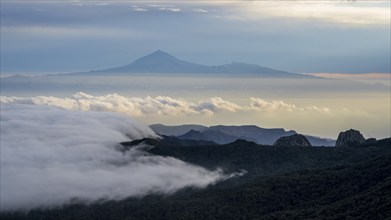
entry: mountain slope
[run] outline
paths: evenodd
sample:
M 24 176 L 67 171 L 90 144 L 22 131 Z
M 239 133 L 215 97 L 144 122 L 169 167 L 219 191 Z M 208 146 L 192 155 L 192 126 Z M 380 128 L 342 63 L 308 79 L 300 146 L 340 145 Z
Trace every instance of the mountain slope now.
M 167 53 L 160 50 L 158 50 L 150 54 L 140 58 L 130 64 L 118 67 L 112 68 L 81 73 L 77 73 L 76 75 L 114 75 L 127 75 L 133 73 L 164 73 L 183 74 L 187 73 L 200 74 L 227 74 L 254 75 L 267 77 L 306 78 L 318 78 L 313 76 L 287 72 L 273 69 L 251 64 L 233 62 L 229 64 L 212 66 L 197 64 L 179 59 Z
M 151 153 L 162 156 L 168 156 L 177 158 L 184 161 L 211 169 L 220 168 L 227 172 L 234 172 L 243 169 L 249 172 L 241 179 L 251 178 L 257 176 L 274 175 L 304 169 L 318 169 L 338 165 L 356 163 L 384 154 L 391 153 L 391 138 L 376 142 L 376 146 L 367 147 L 343 148 L 319 147 L 277 147 L 265 146 L 243 140 L 238 140 L 232 143 L 221 145 L 188 146 L 185 148 L 181 146 L 169 145 L 171 146 L 157 145 L 147 151 Z
M 97 71 L 98 72 L 121 73 L 129 73 L 133 72 L 140 73 L 189 73 L 187 72 L 195 73 L 199 73 L 207 71 L 207 66 L 196 64 L 178 59 L 171 55 L 167 53 L 160 50 L 158 50 L 150 54 L 140 58 L 130 64 L 119 67 L 113 68 Z
M 391 138 L 376 142 L 373 146 L 368 147 L 342 148 L 316 148 L 290 147 L 285 149 L 300 151 L 299 156 L 309 150 L 319 152 L 319 159 L 329 160 L 325 167 L 314 170 L 305 170 L 270 176 L 259 176 L 244 182 L 238 182 L 234 179 L 228 180 L 202 190 L 187 189 L 170 196 L 153 195 L 142 198 L 131 198 L 121 201 L 104 201 L 87 205 L 75 204 L 53 209 L 32 210 L 26 213 L 19 212 L 5 213 L 0 213 L 0 219 L 141 219 L 273 219 L 391 219 L 391 176 L 391 154 L 390 149 Z M 226 146 L 240 150 L 241 147 L 248 146 L 248 149 L 258 147 L 252 143 L 239 141 Z M 252 161 L 242 155 L 241 160 L 250 164 Z M 275 148 L 263 148 L 265 152 L 275 150 Z M 178 150 L 166 146 L 167 150 L 174 152 Z M 192 148 L 182 147 L 182 149 L 193 151 L 196 147 Z M 333 163 L 334 158 L 340 161 L 340 165 Z M 246 155 L 253 155 L 255 152 L 249 151 Z M 189 156 L 195 155 L 190 151 Z

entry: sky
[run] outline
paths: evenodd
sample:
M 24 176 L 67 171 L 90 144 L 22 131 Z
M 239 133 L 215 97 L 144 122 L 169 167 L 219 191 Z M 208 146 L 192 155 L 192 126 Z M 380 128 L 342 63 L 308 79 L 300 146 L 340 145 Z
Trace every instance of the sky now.
M 250 63 L 293 72 L 308 73 L 390 73 L 390 1 L 242 1 L 238 0 L 226 1 L 67 1 L 13 1 L 1 0 L 1 76 L 13 74 L 39 74 L 72 72 L 113 67 L 130 63 L 140 57 L 160 49 L 182 59 L 202 64 L 213 65 L 224 64 L 234 61 Z

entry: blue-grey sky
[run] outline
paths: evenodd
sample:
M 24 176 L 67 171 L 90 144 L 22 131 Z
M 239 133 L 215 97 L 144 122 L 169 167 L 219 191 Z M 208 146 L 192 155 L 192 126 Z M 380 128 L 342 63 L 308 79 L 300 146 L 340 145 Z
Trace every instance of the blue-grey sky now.
M 311 73 L 390 73 L 390 1 L 226 1 L 11 1 L 1 0 L 1 75 L 20 73 L 51 73 L 81 71 L 106 68 L 127 64 L 142 56 L 159 49 L 163 50 L 179 58 L 198 63 L 211 65 L 228 63 L 232 61 L 246 62 L 289 71 Z

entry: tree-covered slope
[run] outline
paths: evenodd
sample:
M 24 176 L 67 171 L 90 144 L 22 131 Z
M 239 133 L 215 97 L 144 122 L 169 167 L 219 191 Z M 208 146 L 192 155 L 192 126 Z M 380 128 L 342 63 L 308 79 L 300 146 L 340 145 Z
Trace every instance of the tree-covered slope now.
M 257 176 L 274 175 L 299 170 L 316 169 L 340 165 L 356 163 L 388 153 L 391 153 L 391 139 L 377 141 L 377 144 L 368 146 L 356 147 L 331 148 L 327 147 L 298 147 L 270 146 L 258 145 L 252 142 L 240 140 L 224 145 L 206 145 L 188 146 L 186 147 L 162 144 L 158 144 L 154 147 L 148 150 L 150 153 L 163 156 L 171 156 L 187 162 L 202 166 L 211 169 L 221 168 L 228 173 L 243 169 L 249 172 L 244 178 Z
M 391 219 L 391 139 L 386 139 L 369 146 L 349 148 L 283 147 L 262 146 L 243 141 L 239 141 L 228 145 L 194 146 L 185 146 L 179 147 L 159 145 L 149 150 L 154 154 L 175 156 L 186 161 L 212 168 L 219 164 L 225 164 L 228 172 L 245 166 L 248 171 L 248 177 L 239 177 L 228 180 L 202 190 L 196 189 L 186 189 L 172 195 L 152 195 L 142 198 L 131 198 L 121 201 L 103 201 L 91 205 L 75 204 L 48 210 L 33 210 L 26 213 L 0 213 L 1 219 L 177 219 Z M 246 181 L 237 181 L 241 179 Z

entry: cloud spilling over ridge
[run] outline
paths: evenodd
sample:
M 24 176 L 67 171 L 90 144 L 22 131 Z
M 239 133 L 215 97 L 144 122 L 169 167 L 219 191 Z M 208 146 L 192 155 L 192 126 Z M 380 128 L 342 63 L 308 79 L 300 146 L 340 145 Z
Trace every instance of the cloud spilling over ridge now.
M 143 98 L 137 97 L 127 97 L 116 94 L 110 94 L 102 96 L 95 96 L 80 92 L 73 95 L 69 98 L 60 98 L 49 96 L 40 96 L 24 98 L 25 97 L 16 97 L 0 96 L 0 103 L 13 103 L 57 106 L 67 109 L 87 111 L 107 111 L 123 113 L 130 116 L 136 117 L 152 115 L 169 115 L 173 116 L 188 115 L 213 115 L 219 112 L 238 112 L 257 111 L 261 112 L 282 111 L 306 111 L 329 112 L 331 109 L 314 106 L 298 107 L 293 104 L 286 103 L 282 101 L 269 101 L 259 98 L 251 97 L 248 105 L 244 106 L 231 102 L 225 100 L 220 97 L 211 97 L 206 100 L 202 100 L 197 103 L 190 102 L 184 99 L 164 96 L 150 97 Z
M 175 158 L 150 155 L 141 150 L 142 146 L 123 152 L 116 150 L 119 142 L 138 138 L 156 136 L 147 126 L 138 123 L 130 118 L 115 113 L 71 111 L 51 106 L 44 106 L 17 104 L 1 104 L 1 182 L 0 211 L 21 209 L 26 210 L 33 208 L 58 206 L 66 204 L 75 199 L 79 201 L 90 202 L 103 199 L 123 199 L 130 196 L 141 196 L 151 193 L 171 193 L 184 187 L 204 187 L 217 181 L 232 177 L 232 175 L 223 175 L 221 170 L 210 171 L 200 167 L 188 164 Z

